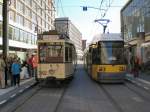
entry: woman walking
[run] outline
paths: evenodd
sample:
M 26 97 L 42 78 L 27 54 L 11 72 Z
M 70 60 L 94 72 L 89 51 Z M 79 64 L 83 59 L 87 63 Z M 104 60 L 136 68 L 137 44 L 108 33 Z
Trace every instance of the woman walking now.
M 12 65 L 11 71 L 12 71 L 13 78 L 14 82 L 13 80 L 14 84 L 15 87 L 17 82 L 18 87 L 20 84 L 20 78 L 21 66 L 18 60 L 16 59 L 15 59 Z

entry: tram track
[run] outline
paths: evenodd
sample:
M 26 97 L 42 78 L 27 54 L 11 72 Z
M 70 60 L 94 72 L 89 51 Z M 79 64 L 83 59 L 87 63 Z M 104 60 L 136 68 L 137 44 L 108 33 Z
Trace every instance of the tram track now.
M 102 90 L 103 92 L 109 100 L 110 102 L 117 111 L 118 112 L 125 112 L 119 104 L 112 96 L 105 88 L 103 85 L 99 84 L 97 84 L 97 86 L 98 90 Z
M 126 88 L 127 88 L 134 93 L 145 100 L 146 101 L 150 102 L 150 97 L 146 97 L 145 93 L 146 94 L 149 95 L 149 92 L 146 90 L 134 84 L 124 83 L 126 84 L 124 84 Z M 143 90 L 143 91 L 142 92 L 142 90 Z
M 137 81 L 126 80 L 127 82 L 137 87 L 138 88 L 142 89 L 144 91 L 150 93 L 149 87 L 146 86 L 140 83 L 135 82 Z
M 23 105 L 35 95 L 39 92 L 38 91 L 42 90 L 40 89 L 42 88 L 37 85 L 38 86 L 36 90 L 29 96 L 28 97 L 27 99 L 26 99 L 22 102 L 15 107 L 17 108 L 15 108 L 10 112 L 15 112 L 19 107 Z
M 51 88 L 40 86 L 38 85 L 40 84 L 36 85 L 33 89 L 32 87 L 28 92 L 24 93 L 16 98 L 16 99 L 8 103 L 7 105 L 0 109 L 0 111 L 5 112 L 21 112 L 23 111 L 21 110 L 25 110 L 23 112 L 25 111 L 30 111 L 28 110 L 36 111 L 34 110 L 30 109 L 29 104 L 34 102 L 36 104 L 32 106 L 34 106 L 38 108 L 39 108 L 37 112 L 41 112 L 43 108 L 47 108 L 48 110 L 49 106 L 46 105 L 45 107 L 41 108 L 38 107 L 38 105 L 43 105 L 43 103 L 46 103 L 51 105 L 53 105 L 49 107 L 52 107 L 49 112 L 58 112 L 58 110 L 63 100 L 63 97 L 68 87 L 68 84 L 66 84 L 62 87 L 55 87 Z M 42 100 L 45 100 L 42 98 L 44 98 L 47 97 L 46 100 L 47 98 L 47 100 L 43 102 Z M 38 98 L 39 100 L 36 99 Z M 51 101 L 53 100 L 54 102 Z M 11 105 L 13 106 L 8 106 Z M 41 95 L 41 98 L 40 97 Z M 40 101 L 41 100 L 41 103 Z
M 139 111 L 147 111 L 147 108 L 143 108 L 147 106 L 146 105 L 150 104 L 150 97 L 149 92 L 145 91 L 141 91 L 143 90 L 137 86 L 132 84 L 133 83 L 127 83 L 120 85 L 121 84 L 117 85 L 111 84 L 113 85 L 109 84 L 97 84 L 97 88 L 98 88 L 100 92 L 102 91 L 116 110 L 116 112 L 125 112 L 129 111 L 127 112 L 133 111 L 135 105 L 139 105 L 138 109 L 136 110 Z M 128 91 L 128 94 L 123 94 L 124 91 Z M 117 90 L 121 89 L 122 87 L 122 89 L 120 92 Z M 126 104 L 126 102 L 129 102 L 129 104 Z
M 64 96 L 68 87 L 68 84 L 67 87 L 65 87 L 62 93 L 56 106 L 54 110 L 54 112 L 58 112 L 58 110 L 60 106 L 63 101 Z

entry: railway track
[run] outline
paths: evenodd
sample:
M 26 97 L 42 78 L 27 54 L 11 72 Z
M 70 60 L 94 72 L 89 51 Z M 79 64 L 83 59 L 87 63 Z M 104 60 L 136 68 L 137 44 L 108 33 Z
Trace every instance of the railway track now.
M 150 92 L 149 91 L 144 89 L 145 88 L 140 87 L 137 85 L 130 83 L 126 83 L 124 84 L 126 88 L 127 88 L 134 93 L 146 101 L 150 102 L 150 97 L 145 97 L 148 96 Z
M 109 100 L 109 101 L 113 106 L 116 110 L 118 112 L 125 112 L 119 104 L 112 96 L 105 88 L 102 84 L 98 84 L 97 87 L 98 89 L 103 91 L 103 92 Z
M 99 91 L 102 91 L 116 110 L 116 112 L 131 112 L 135 109 L 138 109 L 134 111 L 142 112 L 140 111 L 144 112 L 147 112 L 147 108 L 146 108 L 150 103 L 150 96 L 149 91 L 147 91 L 131 83 L 127 82 L 125 83 L 120 85 L 119 83 L 119 85 L 115 84 L 97 84 L 97 89 L 98 87 Z M 133 107 L 136 105 L 139 105 L 138 108 Z M 120 88 L 120 92 L 119 90 Z M 126 91 L 125 93 L 124 91 L 125 91 Z M 123 91 L 124 93 L 123 95 Z
M 43 112 L 41 111 L 48 112 L 57 112 L 60 105 L 62 101 L 64 95 L 66 91 L 68 86 L 66 85 L 65 85 L 62 87 L 56 87 L 50 88 L 37 85 L 36 87 L 32 88 L 26 93 L 24 93 L 16 98 L 16 99 L 10 102 L 5 106 L 3 107 L 5 108 L 1 108 L 0 111 L 5 112 L 35 112 L 33 111 L 39 112 Z M 39 107 L 41 104 L 42 108 Z M 13 105 L 12 107 L 8 105 Z M 30 94 L 29 93 L 29 91 L 31 91 Z M 25 95 L 26 94 L 27 94 L 29 95 Z M 32 108 L 33 107 L 35 108 Z

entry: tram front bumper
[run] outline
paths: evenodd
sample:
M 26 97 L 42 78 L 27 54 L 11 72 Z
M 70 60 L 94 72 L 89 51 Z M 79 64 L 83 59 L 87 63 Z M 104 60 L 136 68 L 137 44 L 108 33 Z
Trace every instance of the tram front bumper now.
M 97 75 L 97 77 L 98 81 L 103 82 L 123 82 L 125 79 L 125 75 L 126 73 L 125 72 L 115 73 L 111 73 L 99 72 Z

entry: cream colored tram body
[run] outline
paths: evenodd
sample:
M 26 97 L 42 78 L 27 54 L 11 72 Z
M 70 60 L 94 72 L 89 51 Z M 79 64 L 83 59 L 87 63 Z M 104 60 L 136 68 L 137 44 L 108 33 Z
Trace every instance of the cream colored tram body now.
M 38 41 L 37 40 L 38 48 L 38 74 L 37 76 L 38 80 L 43 80 L 49 78 L 53 78 L 57 80 L 63 80 L 67 79 L 72 78 L 76 67 L 76 51 L 74 46 L 72 42 L 67 38 L 63 38 L 67 36 L 57 34 L 45 34 L 40 35 Z

